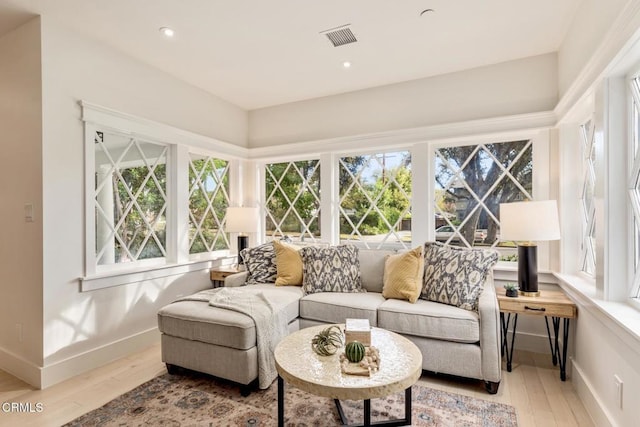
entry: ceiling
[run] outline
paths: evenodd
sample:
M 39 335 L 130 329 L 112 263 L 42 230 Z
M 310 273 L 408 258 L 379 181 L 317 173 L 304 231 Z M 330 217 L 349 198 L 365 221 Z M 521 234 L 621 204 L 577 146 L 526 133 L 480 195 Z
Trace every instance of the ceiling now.
M 581 0 L 321 0 L 54 0 L 0 0 L 0 36 L 38 14 L 100 41 L 243 108 L 248 110 L 426 77 L 557 51 Z M 358 42 L 336 47 L 320 32 L 349 23 Z M 171 27 L 177 33 L 173 39 L 164 38 L 157 29 L 163 26 Z M 344 69 L 343 61 L 351 61 L 352 67 Z

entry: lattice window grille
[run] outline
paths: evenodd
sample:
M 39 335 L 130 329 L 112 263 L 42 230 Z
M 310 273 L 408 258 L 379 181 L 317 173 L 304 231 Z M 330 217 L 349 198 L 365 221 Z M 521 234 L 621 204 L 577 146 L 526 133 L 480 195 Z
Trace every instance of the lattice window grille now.
M 633 110 L 632 117 L 632 137 L 630 151 L 630 157 L 632 161 L 628 183 L 628 192 L 633 218 L 633 236 L 632 234 L 633 256 L 632 262 L 633 268 L 633 282 L 632 295 L 637 298 L 640 298 L 640 78 L 637 77 L 631 80 L 632 106 Z
M 272 238 L 289 236 L 294 233 L 299 235 L 293 237 L 298 240 L 310 239 L 314 243 L 320 236 L 320 226 L 319 222 L 320 212 L 320 160 L 307 160 L 305 161 L 294 161 L 286 163 L 274 163 L 265 165 L 265 183 L 268 193 L 265 200 L 267 227 Z M 307 214 L 299 212 L 297 204 L 305 196 L 310 196 L 312 208 Z M 284 187 L 286 178 L 295 185 L 299 185 L 293 197 L 288 196 Z M 285 168 L 279 175 L 272 171 L 275 167 L 286 164 Z M 297 230 L 291 230 L 291 218 L 296 225 Z M 302 165 L 310 167 L 305 173 Z M 274 186 L 271 191 L 267 189 L 270 185 Z M 277 206 L 281 212 L 276 211 Z
M 580 260 L 581 271 L 592 276 L 595 274 L 596 259 L 595 244 L 595 209 L 594 196 L 596 175 L 595 170 L 595 154 L 594 131 L 593 121 L 589 120 L 580 127 L 580 136 L 582 148 L 583 184 L 582 192 L 580 198 L 582 215 L 581 219 L 582 229 L 581 255 Z
M 229 169 L 229 163 L 223 160 L 190 153 L 189 170 L 189 254 L 208 252 L 230 248 L 228 233 L 225 232 L 226 212 L 230 200 L 228 175 Z
M 94 138 L 96 152 L 101 160 L 96 162 L 95 210 L 96 214 L 96 261 L 98 265 L 129 262 L 150 258 L 166 257 L 166 212 L 167 206 L 166 183 L 166 162 L 168 147 L 118 135 L 106 134 L 100 131 L 96 131 Z M 106 141 L 106 135 L 119 142 L 112 146 Z M 134 177 L 142 172 L 145 178 Z
M 458 242 L 467 247 L 473 246 L 475 242 L 475 235 L 472 243 L 460 232 L 476 214 L 485 213 L 489 219 L 499 228 L 499 220 L 494 212 L 489 207 L 487 202 L 493 193 L 505 180 L 509 180 L 521 193 L 521 200 L 531 200 L 533 195 L 513 176 L 511 172 L 515 165 L 525 156 L 531 154 L 532 141 L 527 141 L 514 158 L 505 166 L 502 159 L 498 159 L 484 144 L 477 145 L 458 167 L 455 162 L 450 161 L 441 150 L 435 150 L 436 163 L 442 163 L 451 175 L 442 188 L 445 193 L 455 188 L 461 188 L 466 190 L 476 204 L 474 208 L 456 225 L 445 211 L 434 201 L 435 212 L 440 215 L 443 219 L 454 231 L 446 240 L 445 244 L 453 244 Z M 502 170 L 499 176 L 483 194 L 479 194 L 466 181 L 464 175 L 465 168 L 481 153 Z M 489 246 L 496 247 L 501 241 L 496 238 Z M 438 173 L 438 167 L 435 172 Z
M 411 196 L 396 179 L 399 169 L 387 168 L 386 161 L 387 156 L 405 156 L 407 160 L 405 168 L 410 169 L 410 157 L 408 152 L 401 153 L 389 153 L 375 154 L 364 156 L 364 161 L 354 174 L 347 164 L 349 158 L 341 158 L 339 162 L 340 172 L 346 174 L 350 183 L 344 188 L 339 189 L 341 194 L 339 208 L 340 218 L 348 224 L 352 231 L 345 236 L 341 234 L 341 240 L 357 242 L 368 249 L 380 249 L 388 245 L 395 246 L 399 245 L 405 249 L 409 247 L 410 242 L 405 241 L 404 236 L 398 231 L 403 218 L 410 214 L 411 206 Z M 400 213 L 396 221 L 391 223 L 379 206 L 380 201 L 387 190 L 393 188 L 399 192 L 401 197 L 406 203 L 406 207 Z M 375 236 L 373 241 L 369 235 L 362 232 L 363 225 L 368 216 L 372 213 L 379 216 L 388 232 L 382 235 Z M 365 198 L 368 203 L 366 210 L 356 218 L 352 218 L 352 214 L 345 205 L 345 201 L 352 195 L 354 191 L 360 192 Z M 383 177 L 383 186 L 377 191 L 372 192 L 366 188 L 364 174 L 379 169 Z

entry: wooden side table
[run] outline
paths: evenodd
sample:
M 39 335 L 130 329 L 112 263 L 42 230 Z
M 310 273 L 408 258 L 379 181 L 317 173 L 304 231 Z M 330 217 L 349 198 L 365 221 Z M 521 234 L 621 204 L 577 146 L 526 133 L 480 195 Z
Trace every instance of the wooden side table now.
M 210 268 L 210 280 L 212 281 L 214 289 L 215 288 L 224 286 L 224 282 L 226 277 L 233 274 L 243 271 L 243 269 L 236 266 L 222 266 L 218 267 Z
M 520 295 L 516 297 L 506 297 L 504 289 L 497 288 L 496 291 L 499 304 L 501 324 L 501 346 L 502 356 L 506 354 L 507 362 L 507 371 L 512 372 L 512 360 L 518 316 L 520 314 L 539 316 L 544 316 L 554 365 L 560 365 L 560 377 L 562 381 L 566 381 L 566 364 L 570 319 L 575 318 L 577 314 L 577 306 L 561 291 L 540 290 L 540 296 L 534 297 Z M 509 345 L 507 333 L 512 314 L 514 314 L 512 337 Z M 560 319 L 563 319 L 562 355 L 560 354 L 559 339 Z M 552 339 L 548 320 L 551 316 L 555 339 Z

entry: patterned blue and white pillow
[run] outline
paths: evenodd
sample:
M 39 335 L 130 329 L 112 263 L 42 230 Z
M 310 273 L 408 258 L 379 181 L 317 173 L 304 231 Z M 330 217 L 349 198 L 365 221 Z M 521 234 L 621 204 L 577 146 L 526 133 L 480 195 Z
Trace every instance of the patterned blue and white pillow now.
M 303 263 L 303 282 L 302 287 L 305 295 L 320 292 L 365 292 L 362 288 L 358 252 L 358 248 L 352 245 L 343 245 L 326 248 L 316 247 L 306 247 L 299 250 Z
M 275 283 L 277 274 L 275 247 L 271 241 L 262 245 L 256 247 L 243 249 L 240 253 L 246 268 L 249 274 L 246 282 L 247 284 L 268 283 Z
M 472 249 L 453 247 L 434 242 L 425 242 L 424 249 L 425 267 L 422 292 L 420 298 L 459 307 L 468 310 L 477 311 L 479 298 L 487 275 L 498 260 L 498 251 L 487 249 Z

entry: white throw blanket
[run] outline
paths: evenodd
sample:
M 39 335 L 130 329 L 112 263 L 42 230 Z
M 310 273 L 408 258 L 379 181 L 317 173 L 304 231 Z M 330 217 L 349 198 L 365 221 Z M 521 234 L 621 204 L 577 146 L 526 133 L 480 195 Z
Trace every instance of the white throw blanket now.
M 258 380 L 260 389 L 267 389 L 277 376 L 274 354 L 275 347 L 288 332 L 287 322 L 283 310 L 275 308 L 276 301 L 270 301 L 265 294 L 248 287 L 210 289 L 179 299 L 183 300 L 208 301 L 210 306 L 236 311 L 250 316 L 254 321 L 256 330 L 258 361 Z

